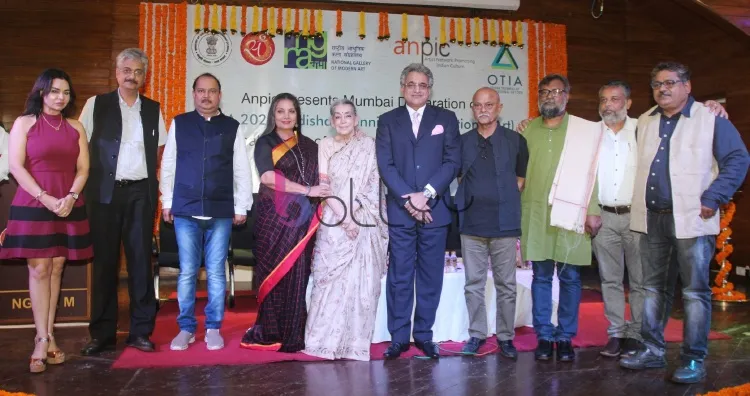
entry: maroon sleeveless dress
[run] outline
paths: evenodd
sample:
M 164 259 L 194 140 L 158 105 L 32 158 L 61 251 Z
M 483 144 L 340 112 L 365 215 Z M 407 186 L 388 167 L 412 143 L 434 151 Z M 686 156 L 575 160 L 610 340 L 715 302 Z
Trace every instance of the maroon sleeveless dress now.
M 0 259 L 64 257 L 69 260 L 84 260 L 93 257 L 89 225 L 82 195 L 77 200 L 70 214 L 66 218 L 59 217 L 19 186 L 11 204 L 5 236 L 0 252 Z M 49 124 L 40 117 L 29 130 L 27 136 L 25 167 L 42 189 L 55 198 L 63 198 L 70 192 L 76 173 L 76 165 L 79 153 L 79 132 L 66 120 L 61 115 L 53 116 L 43 114 Z M 62 126 L 57 130 L 48 124 Z

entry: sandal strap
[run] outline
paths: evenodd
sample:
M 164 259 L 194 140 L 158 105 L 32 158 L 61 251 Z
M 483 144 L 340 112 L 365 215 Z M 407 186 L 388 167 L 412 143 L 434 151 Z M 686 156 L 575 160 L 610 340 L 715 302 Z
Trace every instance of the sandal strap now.
M 50 339 L 49 338 L 41 337 L 35 337 L 34 342 L 35 340 L 35 344 L 41 343 L 44 342 L 49 343 L 50 341 Z

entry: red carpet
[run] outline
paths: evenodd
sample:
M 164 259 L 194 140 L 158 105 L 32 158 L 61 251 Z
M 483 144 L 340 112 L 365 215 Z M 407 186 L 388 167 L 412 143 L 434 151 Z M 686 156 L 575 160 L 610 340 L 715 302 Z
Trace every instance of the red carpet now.
M 145 353 L 127 347 L 113 365 L 113 368 L 169 367 L 199 365 L 232 365 L 257 364 L 286 361 L 317 361 L 324 360 L 299 353 L 289 354 L 285 353 L 247 350 L 239 347 L 240 340 L 245 331 L 253 324 L 256 317 L 257 305 L 254 297 L 238 296 L 236 308 L 226 311 L 222 332 L 225 339 L 225 348 L 219 351 L 208 351 L 203 341 L 204 331 L 202 327 L 205 300 L 198 300 L 196 310 L 199 326 L 196 342 L 186 351 L 171 351 L 168 345 L 179 330 L 176 321 L 178 307 L 175 301 L 166 302 L 159 311 L 152 340 L 157 346 L 157 353 Z M 579 332 L 572 342 L 577 347 L 600 347 L 605 345 L 608 340 L 606 331 L 608 323 L 604 316 L 600 293 L 585 290 L 579 312 Z M 528 327 L 516 329 L 515 345 L 520 352 L 533 351 L 537 343 L 533 329 Z M 670 318 L 664 335 L 668 342 L 682 342 L 682 321 Z M 460 351 L 462 344 L 454 342 L 441 343 L 442 356 L 449 356 L 451 351 Z M 382 359 L 382 354 L 389 343 L 372 344 L 371 355 L 372 360 Z M 711 331 L 709 336 L 710 340 L 730 339 L 726 334 Z M 491 352 L 495 347 L 495 341 L 490 341 L 480 349 L 480 353 Z M 406 353 L 402 354 L 402 358 L 409 358 L 422 353 L 413 347 Z

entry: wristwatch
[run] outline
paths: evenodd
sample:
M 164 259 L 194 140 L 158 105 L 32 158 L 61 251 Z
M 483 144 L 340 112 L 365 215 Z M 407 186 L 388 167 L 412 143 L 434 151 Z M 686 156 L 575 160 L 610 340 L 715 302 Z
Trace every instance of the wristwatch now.
M 430 189 L 426 188 L 423 190 L 423 194 L 426 198 L 431 199 L 435 198 L 435 196 L 431 191 Z
M 69 191 L 69 195 L 71 195 L 74 199 L 76 202 L 79 197 L 79 194 L 71 191 L 70 193 Z

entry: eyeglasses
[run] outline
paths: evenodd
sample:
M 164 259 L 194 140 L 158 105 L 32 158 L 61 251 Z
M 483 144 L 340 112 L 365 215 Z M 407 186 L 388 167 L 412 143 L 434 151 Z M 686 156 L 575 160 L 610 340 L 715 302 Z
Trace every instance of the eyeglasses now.
M 207 93 L 210 95 L 215 95 L 219 93 L 220 92 L 219 89 L 211 88 L 213 89 L 208 89 L 198 88 L 193 91 L 199 95 L 203 95 Z
M 560 96 L 564 93 L 567 93 L 567 91 L 563 89 L 556 88 L 551 90 L 547 89 L 539 89 L 538 93 L 540 97 L 546 97 L 550 95 L 554 97 L 556 97 Z
M 133 75 L 139 77 L 145 75 L 145 70 L 141 69 L 135 69 L 135 70 L 128 68 L 119 68 L 120 72 L 126 75 Z
M 492 111 L 498 103 L 483 103 L 485 104 L 477 103 L 472 103 L 470 108 L 477 110 L 483 110 Z
M 403 86 L 410 90 L 416 90 L 417 86 L 420 90 L 426 90 L 432 87 L 431 86 L 431 85 L 425 83 L 421 83 L 417 84 L 412 82 L 406 84 L 402 84 L 402 86 Z
M 684 81 L 678 80 L 666 80 L 662 82 L 658 81 L 652 81 L 650 84 L 651 88 L 655 90 L 659 89 L 663 86 L 664 86 L 668 89 L 670 89 L 677 84 L 682 82 Z

